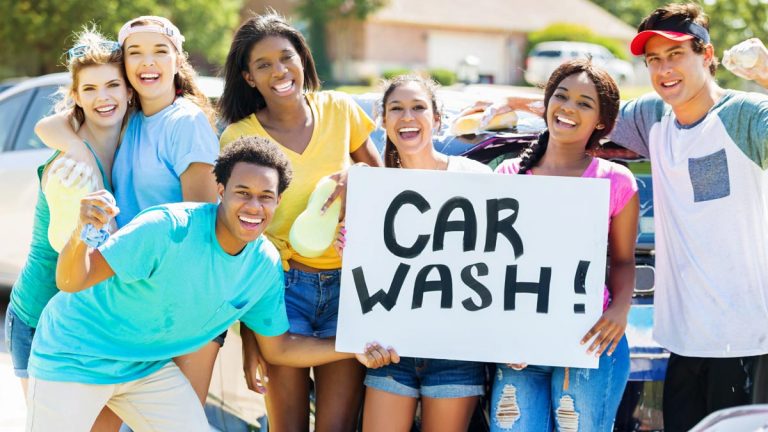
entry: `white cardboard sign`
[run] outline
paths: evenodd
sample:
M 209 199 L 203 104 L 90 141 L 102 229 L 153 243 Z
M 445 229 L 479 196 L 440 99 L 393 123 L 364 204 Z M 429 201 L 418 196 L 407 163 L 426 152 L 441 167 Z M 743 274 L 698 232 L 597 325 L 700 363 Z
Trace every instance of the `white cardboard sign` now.
M 347 233 L 343 261 L 336 350 L 355 353 L 368 342 L 375 341 L 394 347 L 401 356 L 594 368 L 599 364 L 596 358 L 587 354 L 580 340 L 602 313 L 608 225 L 609 180 L 542 176 L 508 175 L 352 167 L 349 174 L 346 216 Z

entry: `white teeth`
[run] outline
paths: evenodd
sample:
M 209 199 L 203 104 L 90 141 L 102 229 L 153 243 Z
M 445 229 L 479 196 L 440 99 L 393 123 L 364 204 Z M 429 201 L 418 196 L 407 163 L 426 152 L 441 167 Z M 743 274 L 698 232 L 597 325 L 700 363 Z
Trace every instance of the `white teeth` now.
M 577 124 L 573 121 L 559 116 L 558 115 L 557 120 L 560 121 L 560 122 L 568 124 L 572 126 L 574 126 Z
M 110 112 L 116 109 L 116 106 L 114 105 L 104 107 L 96 108 L 96 111 L 100 113 L 105 113 Z
M 675 81 L 662 83 L 662 86 L 665 87 L 670 87 L 675 85 L 680 82 L 679 81 L 680 80 Z
M 403 128 L 399 129 L 400 134 L 401 133 L 414 132 L 418 132 L 419 130 L 418 128 L 414 128 L 410 127 L 412 128 Z
M 281 92 L 285 91 L 291 88 L 293 84 L 293 83 L 289 81 L 283 84 L 275 85 L 274 88 L 276 91 Z
M 159 74 L 153 73 L 142 73 L 144 74 L 140 74 L 140 78 L 143 79 L 154 79 L 159 78 Z
M 246 223 L 259 224 L 261 223 L 263 219 L 259 218 L 248 218 L 243 216 L 239 216 L 240 220 L 246 222 Z

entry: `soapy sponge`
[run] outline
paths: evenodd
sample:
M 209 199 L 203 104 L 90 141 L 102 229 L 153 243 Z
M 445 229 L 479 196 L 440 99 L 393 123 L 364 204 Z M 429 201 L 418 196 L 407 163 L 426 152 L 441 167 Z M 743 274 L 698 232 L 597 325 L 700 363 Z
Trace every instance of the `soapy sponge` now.
M 321 207 L 336 188 L 336 182 L 329 178 L 323 178 L 318 183 L 310 196 L 306 209 L 297 217 L 292 226 L 289 235 L 289 241 L 294 250 L 304 257 L 313 258 L 322 255 L 331 245 L 335 238 L 341 206 L 341 202 L 338 198 L 331 204 L 325 213 L 321 215 Z

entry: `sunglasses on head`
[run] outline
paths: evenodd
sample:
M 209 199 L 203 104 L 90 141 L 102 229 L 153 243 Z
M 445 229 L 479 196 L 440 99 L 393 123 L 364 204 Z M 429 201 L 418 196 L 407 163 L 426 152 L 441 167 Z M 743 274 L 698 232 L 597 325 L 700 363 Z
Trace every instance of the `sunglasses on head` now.
M 92 45 L 78 45 L 73 47 L 67 51 L 67 60 L 70 61 L 84 56 L 91 49 Z M 115 41 L 106 41 L 98 43 L 98 47 L 102 49 L 106 50 L 111 53 L 120 49 L 120 44 Z

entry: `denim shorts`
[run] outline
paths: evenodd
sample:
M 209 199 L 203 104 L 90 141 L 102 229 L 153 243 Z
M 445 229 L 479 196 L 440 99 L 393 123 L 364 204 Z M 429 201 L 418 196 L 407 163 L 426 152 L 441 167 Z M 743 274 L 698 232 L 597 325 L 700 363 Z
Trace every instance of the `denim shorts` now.
M 305 272 L 295 269 L 289 269 L 285 274 L 285 298 L 286 310 L 290 326 L 289 332 L 296 334 L 321 338 L 329 338 L 336 336 L 340 286 L 340 270 L 323 271 L 316 273 Z
M 225 331 L 213 339 L 213 343 L 214 342 L 218 343 L 220 347 L 223 347 L 225 341 L 226 335 L 227 337 L 228 330 L 225 330 Z
M 483 395 L 485 388 L 485 363 L 436 359 L 402 357 L 399 363 L 393 364 L 377 369 L 368 369 L 364 382 L 367 387 L 408 397 L 417 398 L 421 396 L 432 398 L 456 398 Z
M 18 317 L 9 303 L 6 313 L 5 320 L 5 339 L 8 350 L 10 353 L 15 375 L 19 378 L 29 378 L 28 371 L 28 363 L 31 351 L 31 346 L 35 331 L 34 327 L 29 326 Z

